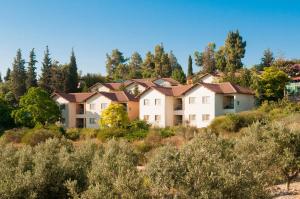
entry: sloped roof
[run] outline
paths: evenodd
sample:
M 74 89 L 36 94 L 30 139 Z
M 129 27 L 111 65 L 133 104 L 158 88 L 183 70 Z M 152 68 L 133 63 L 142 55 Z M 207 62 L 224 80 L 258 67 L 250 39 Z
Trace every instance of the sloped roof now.
M 172 78 L 158 78 L 153 81 L 161 79 L 170 83 L 171 83 L 172 86 L 176 86 L 181 84 L 180 83 Z
M 134 96 L 129 93 L 128 93 L 124 91 L 115 91 L 113 92 L 97 92 L 100 94 L 108 98 L 113 101 L 118 102 L 123 102 L 134 101 L 138 101 Z
M 254 93 L 251 89 L 244 87 L 238 86 L 240 85 L 233 84 L 229 82 L 225 82 L 223 83 L 214 84 L 212 83 L 200 83 L 200 85 L 201 85 L 216 93 L 223 94 L 231 94 L 235 93 L 246 94 L 253 95 Z
M 95 84 L 88 89 L 90 90 L 95 87 L 99 86 L 103 86 L 111 90 L 119 90 L 121 85 L 124 83 L 114 82 L 116 83 L 101 83 L 99 82 Z
M 184 94 L 193 87 L 196 85 L 181 85 L 179 86 L 166 87 L 158 86 L 154 86 L 150 87 L 143 92 L 138 96 L 140 96 L 144 93 L 151 89 L 157 90 L 158 91 L 163 94 L 167 96 L 173 96 L 177 97 L 182 95 Z
M 56 95 L 61 97 L 65 99 L 70 102 L 75 102 L 79 103 L 83 102 L 87 99 L 94 95 L 96 93 L 94 92 L 91 92 L 87 93 L 54 93 L 52 96 Z
M 128 81 L 130 81 L 132 82 L 126 85 L 127 86 L 133 83 L 136 83 L 143 86 L 143 87 L 147 88 L 151 86 L 155 86 L 156 85 L 152 82 L 156 79 L 152 78 L 149 78 L 145 79 L 132 79 Z

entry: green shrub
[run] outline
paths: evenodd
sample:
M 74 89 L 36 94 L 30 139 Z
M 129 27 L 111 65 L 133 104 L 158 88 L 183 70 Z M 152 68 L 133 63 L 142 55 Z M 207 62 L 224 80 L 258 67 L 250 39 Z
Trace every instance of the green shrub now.
M 10 142 L 15 143 L 20 143 L 22 139 L 22 138 L 26 133 L 29 129 L 27 128 L 23 128 L 19 129 L 15 128 L 15 129 L 8 130 L 2 135 L 1 139 L 6 143 Z
M 80 138 L 83 139 L 90 139 L 95 138 L 97 137 L 98 129 L 87 128 L 83 128 L 81 129 L 80 130 Z
M 173 131 L 174 131 L 176 135 L 180 136 L 187 140 L 189 140 L 193 138 L 199 133 L 199 129 L 195 127 L 189 126 L 175 126 L 177 127 L 173 127 Z
M 127 134 L 128 130 L 124 129 L 114 128 L 102 128 L 104 129 L 100 129 L 97 135 L 97 138 L 102 141 L 104 141 L 111 138 L 118 138 L 123 137 Z
M 70 128 L 68 129 L 67 129 L 65 134 L 66 138 L 73 140 L 76 140 L 80 138 L 80 130 L 77 128 Z
M 135 120 L 131 122 L 130 121 L 129 128 L 132 130 L 148 130 L 150 126 L 146 121 L 142 120 Z
M 161 136 L 160 132 L 154 129 L 151 129 L 146 138 L 145 139 L 145 144 L 151 148 L 157 147 L 161 145 L 162 136 Z
M 146 137 L 148 133 L 148 130 L 138 129 L 140 130 L 134 130 L 128 131 L 124 137 L 128 140 L 130 140 L 130 141 L 142 139 Z
M 30 144 L 28 145 L 34 146 L 40 143 L 45 141 L 50 138 L 59 137 L 62 135 L 58 133 L 57 132 L 45 129 L 33 129 L 29 131 L 22 137 L 21 143 Z

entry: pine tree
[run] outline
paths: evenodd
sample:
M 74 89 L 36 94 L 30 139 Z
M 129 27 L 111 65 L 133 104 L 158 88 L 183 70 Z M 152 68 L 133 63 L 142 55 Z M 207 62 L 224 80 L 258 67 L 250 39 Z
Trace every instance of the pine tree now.
M 165 53 L 164 52 L 164 48 L 162 44 L 158 45 L 155 46 L 154 60 L 155 66 L 154 70 L 155 74 L 154 73 L 155 77 L 161 77 L 162 75 L 162 58 Z
M 10 68 L 8 68 L 6 74 L 5 78 L 4 76 L 4 81 L 6 82 L 10 80 L 11 72 Z
M 154 56 L 150 53 L 152 52 L 147 52 L 147 53 L 142 66 L 142 76 L 143 78 L 147 78 L 154 77 L 155 74 L 154 73 L 155 64 L 154 61 Z
M 216 69 L 215 52 L 215 47 L 216 47 L 214 43 L 210 43 L 204 48 L 206 49 L 202 52 L 201 53 L 197 51 L 195 53 L 195 64 L 201 67 L 201 71 L 204 73 L 211 73 L 215 71 Z
M 187 76 L 189 77 L 193 75 L 192 59 L 191 55 L 189 55 L 188 62 L 188 72 Z
M 26 78 L 25 64 L 25 60 L 22 59 L 21 49 L 18 49 L 16 57 L 14 59 L 13 66 L 13 70 L 12 70 L 10 79 L 11 81 L 11 89 L 14 95 L 17 100 L 26 92 L 26 86 L 25 82 Z
M 215 53 L 216 69 L 218 69 L 220 71 L 225 72 L 226 68 L 226 60 L 224 47 L 222 47 L 224 46 L 220 47 L 218 51 Z
M 143 62 L 143 61 L 139 53 L 135 52 L 132 55 L 128 64 L 129 72 L 129 78 L 131 79 L 136 78 L 140 78 L 142 77 L 141 70 Z
M 163 54 L 161 58 L 161 77 L 170 77 L 172 73 L 172 69 L 169 59 L 168 54 Z M 176 69 L 178 66 L 177 64 Z
M 181 83 L 185 83 L 186 79 L 185 73 L 183 71 L 181 66 L 180 66 L 176 68 L 172 71 L 172 73 L 171 77 Z
M 174 70 L 174 69 L 179 67 L 179 64 L 176 57 L 173 53 L 173 51 L 170 51 L 169 55 L 168 53 L 169 62 L 171 66 L 171 69 Z
M 66 75 L 65 84 L 65 92 L 69 93 L 71 92 L 75 92 L 77 91 L 78 79 L 77 66 L 75 54 L 73 49 L 72 49 L 68 71 Z
M 226 59 L 226 70 L 229 71 L 234 72 L 238 69 L 242 68 L 243 67 L 242 58 L 244 58 L 245 52 L 246 43 L 240 35 L 238 30 L 234 32 L 231 31 L 228 33 L 227 38 L 225 42 L 225 46 L 224 51 Z
M 262 56 L 261 61 L 259 70 L 263 70 L 265 66 L 266 67 L 270 67 L 274 61 L 274 58 L 273 53 L 270 49 L 266 49 L 263 54 L 263 58 Z
M 27 90 L 28 89 L 31 87 L 36 87 L 37 85 L 37 79 L 36 68 L 35 64 L 37 63 L 35 52 L 34 53 L 34 48 L 33 48 L 30 53 L 29 58 L 27 73 L 26 86 Z
M 119 49 L 116 49 L 112 50 L 111 54 L 107 54 L 106 57 L 106 65 L 107 77 L 115 80 L 116 75 L 117 76 L 120 76 L 115 74 L 117 68 L 119 64 L 126 64 L 124 63 L 128 60 L 125 58 L 124 59 L 123 53 L 118 50 Z
M 1 72 L 0 75 L 0 83 L 2 83 L 3 82 Z
M 51 81 L 52 71 L 52 62 L 51 60 L 49 50 L 47 45 L 44 53 L 44 57 L 42 65 L 42 70 L 41 68 L 42 73 L 40 79 L 40 87 L 47 91 L 49 93 L 53 91 L 52 88 Z

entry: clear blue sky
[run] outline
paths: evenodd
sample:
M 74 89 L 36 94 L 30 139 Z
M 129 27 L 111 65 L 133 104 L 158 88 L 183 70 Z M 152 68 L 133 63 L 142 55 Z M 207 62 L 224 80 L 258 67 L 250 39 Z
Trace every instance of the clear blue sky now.
M 90 72 L 105 73 L 105 54 L 116 48 L 123 52 L 128 57 L 135 51 L 139 52 L 143 57 L 147 51 L 152 50 L 156 44 L 163 43 L 167 51 L 172 50 L 177 57 L 180 64 L 186 69 L 188 55 L 193 54 L 195 50 L 202 50 L 208 42 L 215 42 L 218 47 L 223 44 L 228 31 L 238 29 L 243 37 L 247 41 L 246 54 L 244 61 L 245 65 L 252 65 L 259 62 L 264 49 L 271 48 L 276 55 L 283 55 L 287 58 L 300 58 L 300 1 L 294 0 L 226 0 L 129 0 L 23 0 L 0 0 L 0 71 L 3 75 L 11 64 L 18 48 L 22 49 L 23 54 L 26 59 L 31 48 L 35 48 L 39 62 L 37 67 L 40 69 L 44 48 L 48 45 L 53 59 L 57 60 L 61 63 L 68 63 L 71 48 L 74 47 L 77 58 L 79 70 L 85 73 Z

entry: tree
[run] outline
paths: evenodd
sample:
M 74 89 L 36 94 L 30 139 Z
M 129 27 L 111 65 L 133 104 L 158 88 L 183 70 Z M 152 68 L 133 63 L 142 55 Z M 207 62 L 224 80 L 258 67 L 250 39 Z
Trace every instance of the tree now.
M 104 128 L 125 128 L 128 124 L 129 120 L 127 112 L 125 108 L 122 104 L 114 103 L 112 103 L 102 112 L 100 121 L 99 122 L 101 127 Z
M 205 48 L 204 52 L 199 53 L 201 52 L 196 51 L 194 55 L 195 55 L 195 64 L 202 68 L 202 70 L 200 70 L 204 73 L 211 73 L 215 71 L 216 70 L 215 53 L 215 49 L 216 47 L 214 43 L 209 43 Z
M 142 77 L 141 70 L 143 62 L 143 61 L 139 53 L 135 52 L 132 55 L 128 64 L 129 74 L 129 79 L 137 78 L 141 78 Z
M 25 126 L 32 127 L 38 124 L 42 124 L 43 125 L 56 122 L 59 118 L 60 116 L 60 112 L 59 108 L 46 91 L 38 87 L 31 87 L 25 95 L 20 98 L 19 107 L 19 108 L 13 111 L 12 115 L 16 123 L 20 124 Z
M 174 70 L 174 69 L 179 67 L 179 64 L 176 57 L 173 53 L 173 51 L 170 51 L 170 53 L 168 55 L 169 62 L 172 70 Z
M 218 51 L 215 53 L 216 69 L 218 69 L 220 71 L 225 72 L 226 68 L 226 62 L 225 51 L 224 47 L 220 47 Z
M 34 53 L 34 48 L 33 48 L 30 53 L 29 58 L 27 73 L 26 86 L 27 90 L 28 89 L 31 87 L 36 87 L 37 85 L 37 79 L 36 68 L 35 64 L 37 63 L 35 52 Z
M 259 74 L 257 82 L 254 86 L 259 97 L 261 101 L 266 100 L 276 101 L 279 99 L 283 98 L 284 94 L 285 85 L 289 80 L 289 78 L 287 74 L 277 68 L 273 66 L 271 67 L 266 67 L 263 73 L 260 76 Z
M 69 92 L 69 88 L 66 80 L 70 70 L 70 65 L 68 64 L 60 65 L 58 61 L 54 61 L 52 62 L 51 73 L 51 90 L 57 92 L 65 92 L 65 93 Z
M 142 66 L 142 77 L 145 78 L 154 77 L 154 68 L 155 70 L 154 56 L 150 53 L 152 52 L 147 52 L 147 53 Z
M 3 82 L 1 72 L 0 75 L 0 83 L 2 83 Z
M 100 74 L 86 73 L 88 74 L 84 75 L 80 78 L 85 84 L 88 88 L 95 84 L 99 82 L 101 83 L 105 82 L 105 77 L 104 77 Z
M 5 78 L 4 76 L 4 81 L 7 82 L 10 80 L 11 72 L 10 68 L 8 68 L 6 74 Z
M 10 104 L 5 100 L 3 96 L 0 95 L 0 111 L 1 115 L 0 120 L 0 132 L 6 128 L 11 127 L 12 127 L 14 123 L 12 118 L 11 117 L 11 113 L 13 109 L 12 108 Z
M 10 81 L 11 79 L 11 89 L 17 100 L 26 92 L 26 86 L 25 82 L 26 78 L 25 64 L 25 60 L 23 59 L 22 58 L 21 50 L 19 49 L 18 49 L 16 57 L 14 59 L 13 66 L 13 70 L 11 74 Z
M 161 58 L 161 72 L 160 76 L 163 77 L 170 77 L 172 73 L 172 69 L 169 59 L 168 54 L 163 54 Z M 179 65 L 175 66 L 178 67 L 178 66 Z
M 263 54 L 263 57 L 261 59 L 261 63 L 259 64 L 259 68 L 256 69 L 259 70 L 260 70 L 260 71 L 264 69 L 265 67 L 269 67 L 273 64 L 274 60 L 273 53 L 270 49 L 266 49 Z
M 233 71 L 233 72 L 243 67 L 242 58 L 244 58 L 245 53 L 246 41 L 243 41 L 243 39 L 240 35 L 238 30 L 234 32 L 232 31 L 231 30 L 228 34 L 225 43 L 224 50 L 226 61 L 226 70 L 229 71 Z
M 65 92 L 69 93 L 78 91 L 77 90 L 78 80 L 77 66 L 75 54 L 73 48 L 72 50 L 70 60 L 70 62 L 67 69 L 68 69 L 66 74 L 65 83 Z
M 171 77 L 179 82 L 183 84 L 184 83 L 186 82 L 186 77 L 184 72 L 181 67 L 182 66 L 175 68 L 172 72 L 172 73 Z
M 189 77 L 193 75 L 193 68 L 192 63 L 193 65 L 192 60 L 192 59 L 191 55 L 189 55 L 188 62 L 188 72 L 187 76 Z
M 106 66 L 107 76 L 112 79 L 117 81 L 119 74 L 116 75 L 116 71 L 119 66 L 119 70 L 120 69 L 119 65 L 121 64 L 125 64 L 127 60 L 128 59 L 124 58 L 123 53 L 118 50 L 119 49 L 116 49 L 112 50 L 111 54 L 107 54 L 106 57 Z
M 43 60 L 41 72 L 42 72 L 39 82 L 40 83 L 40 87 L 47 91 L 49 93 L 53 92 L 52 91 L 51 77 L 52 73 L 52 62 L 51 60 L 48 46 L 46 46 L 46 49 L 44 53 L 44 58 Z
M 164 54 L 165 54 L 163 45 L 161 43 L 160 45 L 156 45 L 155 47 L 154 56 L 154 62 L 155 66 L 154 71 L 155 73 L 155 77 L 161 77 L 162 73 L 162 60 L 163 60 L 162 58 Z

